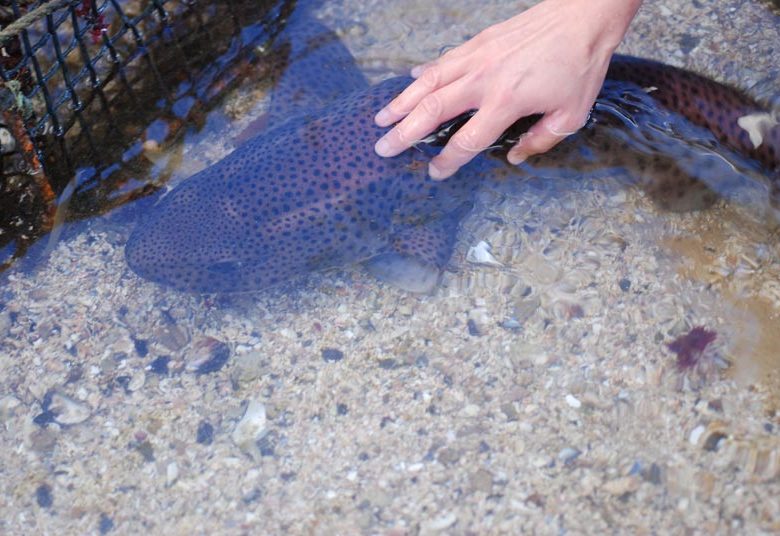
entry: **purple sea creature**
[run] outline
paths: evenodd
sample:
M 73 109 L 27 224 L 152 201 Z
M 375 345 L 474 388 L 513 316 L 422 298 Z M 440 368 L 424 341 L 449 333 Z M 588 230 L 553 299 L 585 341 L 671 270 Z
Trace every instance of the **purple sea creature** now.
M 677 367 L 680 372 L 694 369 L 700 362 L 706 348 L 710 344 L 716 339 L 717 334 L 713 331 L 708 330 L 701 326 L 694 328 L 686 334 L 679 337 L 667 345 L 670 351 L 674 352 L 677 357 Z

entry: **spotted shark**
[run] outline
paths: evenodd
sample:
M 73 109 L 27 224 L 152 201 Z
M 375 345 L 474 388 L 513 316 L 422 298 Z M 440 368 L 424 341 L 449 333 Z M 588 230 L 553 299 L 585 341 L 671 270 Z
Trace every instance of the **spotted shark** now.
M 437 182 L 426 176 L 427 161 L 468 118 L 468 113 L 444 125 L 412 149 L 392 158 L 377 157 L 372 146 L 387 130 L 374 125 L 374 114 L 413 81 L 408 77 L 394 77 L 371 87 L 338 37 L 304 13 L 294 14 L 277 46 L 288 60 L 271 97 L 266 128 L 220 161 L 182 182 L 155 205 L 128 239 L 125 256 L 130 267 L 142 277 L 179 290 L 204 293 L 250 291 L 274 286 L 312 272 L 361 262 L 376 276 L 415 293 L 433 290 L 452 253 L 459 222 L 470 209 L 480 184 L 501 162 L 505 150 L 536 118 L 524 118 L 511 127 L 490 151 L 499 158 L 480 156 L 447 181 Z M 780 134 L 776 116 L 742 92 L 684 70 L 648 60 L 615 55 L 588 125 L 548 154 L 529 161 L 536 167 L 564 166 L 572 169 L 629 166 L 640 175 L 656 177 L 644 185 L 670 208 L 682 210 L 708 203 L 719 191 L 711 182 L 713 159 L 688 159 L 688 165 L 681 164 L 681 145 L 696 154 L 708 151 L 726 154 L 776 180 L 767 187 L 776 194 L 780 155 Z

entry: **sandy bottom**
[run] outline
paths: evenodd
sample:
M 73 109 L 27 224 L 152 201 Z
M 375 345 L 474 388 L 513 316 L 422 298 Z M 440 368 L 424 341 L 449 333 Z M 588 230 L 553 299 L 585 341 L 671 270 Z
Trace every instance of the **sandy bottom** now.
M 723 203 L 702 213 L 664 213 L 622 177 L 513 179 L 490 179 L 463 227 L 450 270 L 433 296 L 413 296 L 377 282 L 356 267 L 314 276 L 287 288 L 231 297 L 198 297 L 172 292 L 137 278 L 126 266 L 122 250 L 130 229 L 128 210 L 96 221 L 66 237 L 35 271 L 11 273 L 0 291 L 0 528 L 3 534 L 279 534 L 688 533 L 760 534 L 780 531 L 780 316 L 780 249 L 773 223 L 749 208 Z M 766 4 L 753 2 L 656 2 L 647 0 L 622 50 L 691 68 L 769 97 L 777 94 L 779 21 Z M 319 14 L 338 29 L 363 67 L 375 78 L 424 60 L 510 13 L 505 2 L 401 1 L 326 5 Z M 680 374 L 667 344 L 699 325 L 716 334 L 697 369 Z M 219 157 L 229 133 L 218 131 L 191 139 L 192 168 Z M 224 113 L 262 109 L 246 88 L 226 103 Z M 479 264 L 468 251 L 484 241 L 495 262 Z M 241 116 L 233 130 L 252 120 Z

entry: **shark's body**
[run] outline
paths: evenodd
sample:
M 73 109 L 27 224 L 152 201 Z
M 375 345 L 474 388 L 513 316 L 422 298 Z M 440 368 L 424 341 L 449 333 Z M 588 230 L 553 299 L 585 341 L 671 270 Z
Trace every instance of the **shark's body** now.
M 216 164 L 190 178 L 166 195 L 129 239 L 126 252 L 128 263 L 139 275 L 181 290 L 201 292 L 233 292 L 266 288 L 309 272 L 367 260 L 374 272 L 410 290 L 428 291 L 450 256 L 457 227 L 483 177 L 498 162 L 479 157 L 446 182 L 435 182 L 427 177 L 425 168 L 434 148 L 424 145 L 389 159 L 377 157 L 372 146 L 386 130 L 373 124 L 373 115 L 412 81 L 406 77 L 393 78 L 370 88 L 341 43 L 316 23 L 307 22 L 291 32 L 288 43 L 291 61 L 274 94 L 269 128 Z M 736 123 L 739 117 L 765 113 L 761 107 L 739 93 L 685 71 L 634 58 L 616 57 L 590 127 L 579 138 L 565 143 L 558 152 L 559 165 L 575 165 L 580 142 L 611 158 L 595 165 L 625 164 L 625 155 L 619 151 L 623 115 L 641 117 L 648 106 L 662 106 L 674 117 L 681 113 L 718 143 L 753 158 L 771 172 L 777 171 L 780 129 L 768 129 L 758 147 Z M 656 187 L 665 198 L 686 197 L 691 173 L 674 169 L 675 160 L 633 156 L 641 171 L 662 166 L 670 176 Z

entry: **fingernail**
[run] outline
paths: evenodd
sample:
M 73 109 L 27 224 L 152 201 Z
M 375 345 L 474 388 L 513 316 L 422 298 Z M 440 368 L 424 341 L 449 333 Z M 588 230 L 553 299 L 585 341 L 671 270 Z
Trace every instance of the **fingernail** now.
M 431 162 L 428 167 L 428 173 L 431 178 L 435 180 L 441 180 L 447 178 L 450 174 L 445 172 L 441 170 L 437 167 Z
M 381 137 L 375 145 L 375 151 L 378 155 L 384 157 L 392 156 L 390 144 L 385 137 Z
M 417 65 L 411 69 L 410 74 L 413 78 L 417 78 L 421 75 L 425 68 L 425 65 Z
M 518 165 L 525 161 L 528 157 L 528 155 L 523 153 L 511 153 L 511 152 L 507 154 L 507 159 L 510 164 L 514 165 Z
M 379 126 L 386 126 L 392 122 L 391 113 L 385 108 L 384 108 L 378 112 L 375 117 L 374 122 Z

